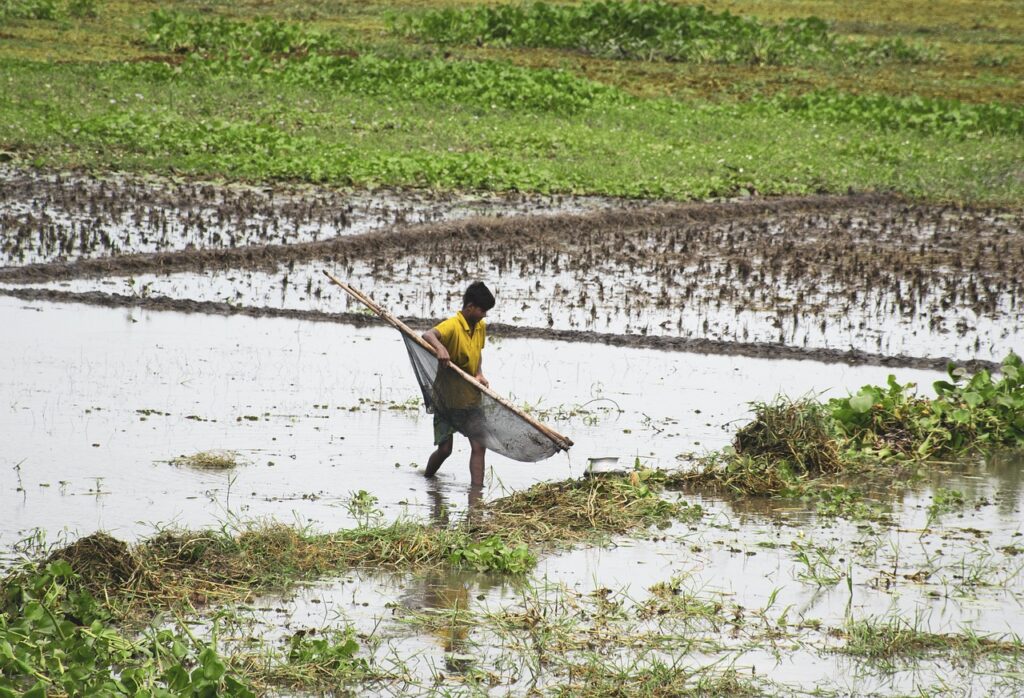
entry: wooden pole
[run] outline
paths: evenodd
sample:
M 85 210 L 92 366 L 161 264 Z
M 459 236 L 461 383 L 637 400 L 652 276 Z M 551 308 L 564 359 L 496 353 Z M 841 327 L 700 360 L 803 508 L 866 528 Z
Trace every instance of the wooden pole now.
M 574 444 L 571 440 L 555 431 L 524 412 L 501 396 L 478 381 L 452 362 L 449 367 L 464 380 L 505 407 L 549 438 L 562 450 L 567 450 Z M 435 349 L 419 334 L 415 332 L 403 322 L 353 286 L 340 280 L 329 272 L 323 269 L 325 276 L 351 296 L 366 306 L 385 321 L 416 342 L 436 357 Z

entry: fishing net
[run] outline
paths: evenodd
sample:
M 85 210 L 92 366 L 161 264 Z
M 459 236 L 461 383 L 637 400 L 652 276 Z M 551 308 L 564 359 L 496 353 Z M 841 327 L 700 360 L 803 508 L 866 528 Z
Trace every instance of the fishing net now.
M 485 445 L 487 449 L 518 461 L 534 462 L 548 458 L 563 449 L 554 440 L 513 410 L 485 393 L 449 368 L 440 366 L 436 356 L 403 332 L 402 334 L 423 398 L 427 412 L 440 416 L 462 434 Z

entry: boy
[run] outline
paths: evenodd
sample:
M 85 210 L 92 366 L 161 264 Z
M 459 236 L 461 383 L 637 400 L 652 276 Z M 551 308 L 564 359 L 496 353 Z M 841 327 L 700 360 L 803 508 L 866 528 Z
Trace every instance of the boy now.
M 485 315 L 495 304 L 495 297 L 482 281 L 471 283 L 464 294 L 462 310 L 423 334 L 423 338 L 435 349 L 440 364 L 435 387 L 438 397 L 434 417 L 434 442 L 437 448 L 428 459 L 425 476 L 432 478 L 452 451 L 454 433 L 461 427 L 464 433 L 473 434 L 472 421 L 480 418 L 479 407 L 480 398 L 479 391 L 446 368 L 453 363 L 485 386 L 490 386 L 482 372 L 482 351 L 486 338 Z M 486 446 L 481 435 L 469 437 L 471 448 L 470 464 L 471 484 L 475 489 L 483 486 Z

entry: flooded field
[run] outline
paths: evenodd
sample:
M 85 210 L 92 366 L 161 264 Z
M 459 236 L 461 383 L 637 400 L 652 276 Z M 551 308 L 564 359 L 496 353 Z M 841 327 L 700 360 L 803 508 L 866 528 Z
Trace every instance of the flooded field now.
M 815 359 L 818 351 L 920 359 L 996 362 L 1024 341 L 1024 328 L 1018 321 L 1024 296 L 1019 269 L 1024 260 L 1020 218 L 1008 213 L 917 206 L 882 200 L 853 200 L 847 203 L 794 200 L 773 205 L 745 204 L 667 207 L 538 218 L 485 219 L 401 228 L 389 233 L 316 243 L 209 253 L 125 257 L 72 266 L 55 265 L 7 270 L 0 279 L 49 290 L 267 309 L 330 313 L 358 312 L 344 295 L 332 290 L 321 272 L 325 269 L 348 279 L 402 316 L 427 322 L 451 309 L 462 286 L 475 278 L 489 279 L 501 300 L 493 319 L 515 332 L 527 328 L 568 334 L 635 337 L 656 347 L 678 340 L 701 341 L 723 346 L 758 345 L 789 348 Z
M 510 215 L 545 205 L 363 199 L 358 205 L 324 192 L 288 193 L 118 181 L 135 203 L 118 210 L 101 181 L 48 178 L 34 200 L 6 188 L 2 215 L 86 232 L 85 246 L 24 234 L 1 268 L 0 432 L 6 436 L 0 471 L 0 567 L 75 541 L 118 549 L 97 530 L 135 546 L 137 593 L 130 619 L 172 578 L 182 585 L 184 626 L 266 694 L 495 695 L 617 695 L 624 684 L 643 695 L 1020 695 L 1024 623 L 1024 496 L 1020 452 L 984 452 L 936 463 L 919 461 L 888 486 L 856 479 L 819 496 L 752 496 L 688 487 L 665 473 L 691 471 L 705 455 L 729 449 L 756 401 L 842 397 L 895 376 L 929 396 L 947 357 L 988 366 L 1021 345 L 1020 220 L 1005 212 L 928 208 L 883 199 L 815 200 L 627 208 L 568 215 L 608 203 L 558 200 L 542 218 Z M 575 441 L 570 454 L 527 465 L 489 454 L 485 492 L 470 490 L 464 439 L 434 481 L 422 477 L 433 434 L 398 333 L 372 322 L 322 280 L 324 267 L 352 281 L 396 312 L 424 324 L 450 311 L 467 280 L 482 276 L 498 291 L 486 368 L 492 387 Z M 624 475 L 583 479 L 589 457 L 617 457 Z M 258 567 L 287 553 L 288 575 Z M 438 558 L 423 551 L 449 536 L 455 542 Z M 258 226 L 272 217 L 291 226 L 273 235 Z M 708 341 L 706 353 L 678 350 L 691 340 Z M 177 627 L 164 612 L 151 622 Z

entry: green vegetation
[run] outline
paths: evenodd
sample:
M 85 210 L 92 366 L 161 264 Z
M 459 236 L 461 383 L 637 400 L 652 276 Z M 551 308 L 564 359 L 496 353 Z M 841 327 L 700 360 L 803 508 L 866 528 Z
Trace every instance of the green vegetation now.
M 568 192 L 679 199 L 737 195 L 891 190 L 925 198 L 1012 204 L 1022 201 L 1023 118 L 1015 81 L 999 77 L 1013 72 L 1014 59 L 961 53 L 959 45 L 933 45 L 931 35 L 896 31 L 882 36 L 844 33 L 843 22 L 775 12 L 763 18 L 689 6 L 609 1 L 572 6 L 543 3 L 396 15 L 386 4 L 310 12 L 313 22 L 276 5 L 246 6 L 197 14 L 147 4 L 98 6 L 99 18 L 11 19 L 11 38 L 0 45 L 0 150 L 18 166 L 81 167 L 255 179 L 283 179 L 347 185 Z M 447 36 L 464 25 L 496 27 L 507 13 L 514 36 L 477 40 Z M 380 35 L 388 25 L 397 30 L 472 43 L 445 49 Z M 669 46 L 667 36 L 683 27 L 697 38 Z M 964 62 L 987 77 L 965 78 Z M 445 18 L 451 30 L 424 28 Z M 607 61 L 604 56 L 660 59 Z M 582 31 L 591 16 L 606 20 Z M 684 70 L 672 60 L 695 60 Z
M 521 544 L 511 547 L 506 544 L 497 536 L 491 536 L 481 541 L 469 543 L 463 547 L 453 550 L 449 559 L 453 565 L 470 568 L 481 572 L 491 570 L 513 574 L 521 574 L 533 568 L 536 563 L 536 558 L 525 545 Z
M 827 513 L 839 513 L 853 504 L 848 491 L 834 489 L 834 479 L 859 474 L 880 474 L 889 479 L 910 464 L 960 457 L 978 449 L 1011 448 L 1024 446 L 1024 363 L 1013 353 L 1002 362 L 1000 378 L 996 379 L 986 369 L 971 375 L 961 369 L 949 367 L 949 381 L 935 382 L 936 398 L 918 398 L 915 384 L 901 384 L 891 375 L 885 387 L 866 385 L 857 394 L 820 403 L 810 399 L 792 401 L 783 397 L 773 403 L 754 405 L 755 419 L 738 432 L 731 449 L 706 457 L 700 470 L 675 477 L 678 481 L 748 494 L 792 496 L 806 494 L 811 488 L 823 493 Z M 956 504 L 955 493 L 940 491 L 935 500 L 936 514 Z M 853 508 L 867 515 L 871 510 Z
M 660 1 L 650 2 L 602 0 L 574 6 L 537 1 L 529 4 L 505 4 L 462 9 L 446 9 L 392 18 L 392 29 L 399 34 L 442 44 L 485 44 L 506 47 L 545 47 L 577 50 L 602 57 L 706 63 L 744 63 L 756 65 L 778 65 L 832 61 L 858 63 L 894 60 L 915 63 L 934 58 L 924 46 L 909 44 L 900 39 L 871 42 L 840 42 L 820 17 L 791 18 L 776 26 L 753 18 L 737 16 L 728 11 L 714 12 L 702 6 L 678 5 Z
M 117 629 L 106 609 L 82 586 L 81 580 L 68 563 L 58 558 L 33 571 L 7 578 L 0 587 L 0 695 L 4 697 L 62 695 L 153 696 L 212 695 L 242 698 L 256 694 L 229 671 L 214 647 L 196 640 L 188 630 L 150 630 L 137 637 Z
M 69 18 L 95 18 L 97 14 L 97 0 L 0 0 L 0 25 L 7 21 L 20 19 L 33 20 L 53 20 Z
M 137 620 L 165 608 L 190 609 L 212 603 L 229 603 L 259 593 L 288 588 L 293 582 L 356 567 L 420 571 L 434 568 L 463 567 L 477 572 L 526 573 L 537 563 L 534 551 L 548 550 L 653 526 L 666 526 L 676 519 L 696 520 L 703 512 L 680 501 L 670 502 L 659 495 L 667 475 L 658 471 L 638 469 L 628 475 L 544 483 L 481 506 L 469 519 L 447 528 L 406 520 L 380 525 L 376 498 L 364 491 L 353 493 L 346 506 L 358 525 L 354 528 L 319 534 L 279 524 L 254 525 L 241 531 L 165 531 L 133 547 L 102 533 L 86 536 L 53 555 L 69 564 L 86 592 L 105 599 L 110 612 L 119 618 Z
M 878 94 L 858 95 L 828 90 L 810 92 L 797 96 L 778 95 L 768 102 L 772 107 L 803 116 L 809 120 L 833 123 L 872 124 L 880 130 L 907 130 L 944 135 L 955 138 L 974 138 L 984 135 L 1004 134 L 1011 136 L 1024 136 L 1024 107 L 994 103 L 986 104 L 968 104 L 955 100 L 927 98 L 916 96 L 901 98 Z

